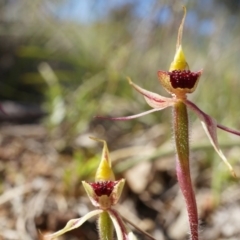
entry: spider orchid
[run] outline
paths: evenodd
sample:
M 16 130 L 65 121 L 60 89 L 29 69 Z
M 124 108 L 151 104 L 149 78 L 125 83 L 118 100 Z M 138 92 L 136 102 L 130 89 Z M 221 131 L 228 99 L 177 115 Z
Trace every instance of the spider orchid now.
M 139 114 L 123 117 L 109 118 L 112 120 L 130 120 L 153 112 L 160 111 L 171 106 L 173 109 L 173 124 L 175 144 L 177 156 L 176 161 L 176 169 L 178 181 L 186 203 L 189 218 L 191 237 L 192 240 L 198 240 L 199 236 L 198 232 L 198 218 L 196 202 L 191 180 L 189 161 L 189 149 L 188 116 L 187 108 L 195 112 L 200 119 L 205 130 L 214 148 L 234 176 L 235 174 L 232 167 L 223 154 L 219 147 L 217 136 L 217 127 L 223 130 L 240 136 L 240 132 L 226 127 L 219 124 L 210 116 L 204 112 L 193 103 L 187 99 L 187 94 L 192 93 L 196 88 L 200 77 L 202 73 L 202 70 L 195 72 L 190 71 L 182 49 L 182 35 L 184 23 L 186 15 L 186 9 L 184 6 L 184 14 L 178 32 L 178 37 L 176 46 L 176 50 L 173 62 L 171 63 L 169 71 L 158 71 L 158 77 L 161 84 L 172 96 L 171 98 L 162 96 L 156 93 L 148 91 L 133 83 L 129 77 L 128 80 L 131 86 L 136 90 L 143 95 L 146 101 L 153 109 Z
M 95 182 L 90 182 L 82 181 L 83 186 L 88 196 L 92 203 L 97 209 L 92 211 L 88 213 L 84 216 L 80 218 L 70 220 L 64 228 L 50 235 L 47 235 L 43 238 L 46 240 L 52 240 L 69 231 L 79 227 L 85 222 L 92 217 L 98 216 L 98 220 L 99 238 L 101 240 L 113 240 L 113 227 L 115 228 L 117 237 L 118 240 L 138 240 L 134 235 L 128 228 L 123 221 L 122 218 L 118 212 L 112 208 L 118 201 L 121 195 L 122 191 L 125 181 L 125 179 L 117 180 L 116 182 L 114 174 L 111 167 L 111 161 L 109 156 L 109 152 L 105 141 L 95 138 L 90 138 L 103 143 L 103 147 L 102 156 L 100 163 L 95 176 Z

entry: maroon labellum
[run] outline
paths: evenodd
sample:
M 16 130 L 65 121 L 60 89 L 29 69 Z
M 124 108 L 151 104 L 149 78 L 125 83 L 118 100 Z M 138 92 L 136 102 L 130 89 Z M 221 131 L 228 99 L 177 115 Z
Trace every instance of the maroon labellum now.
M 105 195 L 110 196 L 110 195 L 112 192 L 114 188 L 114 186 L 119 182 L 117 181 L 101 181 L 97 182 L 89 183 L 92 187 L 93 188 L 96 195 L 100 197 L 100 196 Z
M 172 87 L 176 89 L 176 88 L 180 88 L 185 89 L 183 88 L 192 89 L 195 85 L 196 81 L 198 80 L 199 74 L 194 72 L 192 72 L 189 70 L 175 70 L 171 72 L 169 72 L 170 80 Z

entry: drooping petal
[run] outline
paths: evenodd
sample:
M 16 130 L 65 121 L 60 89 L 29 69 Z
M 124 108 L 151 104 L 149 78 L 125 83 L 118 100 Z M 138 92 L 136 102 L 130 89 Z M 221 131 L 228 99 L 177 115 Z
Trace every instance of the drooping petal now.
M 151 113 L 162 110 L 168 107 L 173 106 L 176 101 L 174 98 L 170 98 L 164 97 L 160 95 L 149 91 L 144 89 L 137 85 L 132 82 L 130 78 L 128 78 L 129 84 L 133 86 L 137 91 L 143 95 L 145 99 L 149 106 L 150 106 L 155 109 L 152 109 L 135 115 L 120 117 L 107 117 L 97 116 L 94 118 L 102 119 L 106 119 L 116 121 L 125 121 L 134 119 Z
M 234 177 L 236 177 L 236 175 L 232 167 L 224 155 L 219 147 L 217 136 L 217 127 L 218 125 L 215 120 L 196 106 L 195 104 L 188 100 L 185 100 L 184 103 L 192 110 L 197 114 L 201 121 L 204 129 L 206 133 L 209 138 L 211 143 L 213 146 L 215 150 L 227 166 L 231 172 Z
M 129 84 L 140 93 L 143 95 L 146 101 L 149 105 L 150 106 L 159 110 L 160 110 L 173 105 L 175 102 L 176 101 L 172 98 L 170 98 L 164 97 L 160 95 L 147 90 L 142 88 L 139 86 L 133 83 L 130 78 L 128 78 Z
M 137 240 L 136 236 L 134 235 L 132 231 L 131 232 L 124 223 L 120 215 L 116 210 L 110 209 L 109 208 L 108 212 L 111 219 L 113 223 L 114 227 L 116 231 L 117 237 L 118 240 Z
M 79 227 L 86 221 L 92 217 L 97 215 L 103 212 L 104 211 L 99 209 L 97 210 L 91 211 L 81 218 L 69 220 L 64 228 L 52 234 L 44 236 L 44 240 L 52 240 L 69 231 Z

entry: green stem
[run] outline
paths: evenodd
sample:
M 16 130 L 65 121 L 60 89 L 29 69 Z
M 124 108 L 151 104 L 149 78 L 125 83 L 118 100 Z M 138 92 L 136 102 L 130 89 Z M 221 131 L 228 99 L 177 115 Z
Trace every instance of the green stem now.
M 103 211 L 99 216 L 98 224 L 99 232 L 99 239 L 102 240 L 113 240 L 113 224 L 109 215 L 108 212 Z
M 186 105 L 180 100 L 173 106 L 173 125 L 175 142 L 177 155 L 176 162 L 176 169 L 179 185 L 184 197 L 186 203 L 189 220 L 191 236 L 191 240 L 198 240 L 198 217 L 196 201 L 191 179 L 189 161 L 189 144 L 188 121 L 188 117 Z

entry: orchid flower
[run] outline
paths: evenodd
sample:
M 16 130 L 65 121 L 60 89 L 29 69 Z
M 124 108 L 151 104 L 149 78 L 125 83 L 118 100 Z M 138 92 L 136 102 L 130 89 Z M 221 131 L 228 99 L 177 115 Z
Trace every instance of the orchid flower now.
M 84 216 L 80 218 L 69 220 L 64 228 L 52 234 L 44 236 L 44 240 L 52 240 L 69 231 L 79 227 L 85 222 L 92 217 L 98 216 L 99 240 L 113 240 L 113 227 L 115 228 L 117 237 L 118 240 L 137 240 L 133 233 L 127 227 L 118 212 L 112 208 L 118 201 L 121 195 L 122 191 L 125 181 L 125 179 L 115 180 L 115 177 L 111 167 L 111 162 L 106 142 L 103 140 L 95 138 L 91 138 L 94 140 L 99 141 L 103 143 L 103 147 L 102 156 L 100 163 L 95 176 L 95 182 L 90 182 L 82 181 L 83 186 L 88 196 L 92 203 L 97 209 L 92 211 L 88 213 Z
M 137 91 L 143 95 L 149 106 L 154 109 L 135 115 L 124 117 L 109 118 L 115 120 L 130 120 L 153 112 L 160 111 L 171 106 L 173 109 L 173 124 L 175 144 L 177 156 L 176 161 L 176 170 L 179 184 L 185 200 L 189 218 L 191 237 L 192 240 L 199 240 L 197 205 L 191 181 L 189 162 L 189 148 L 188 115 L 187 108 L 195 112 L 200 119 L 213 147 L 235 177 L 235 174 L 232 167 L 222 152 L 219 147 L 217 136 L 217 127 L 223 130 L 240 136 L 240 132 L 221 125 L 216 122 L 216 120 L 201 110 L 192 102 L 187 99 L 187 94 L 194 92 L 197 86 L 199 79 L 202 74 L 202 70 L 194 72 L 190 71 L 188 63 L 186 61 L 182 48 L 182 35 L 184 23 L 186 15 L 186 9 L 184 6 L 184 15 L 178 31 L 178 37 L 176 46 L 176 50 L 173 62 L 171 63 L 169 71 L 158 71 L 158 77 L 161 84 L 171 95 L 171 97 L 165 97 L 153 92 L 148 91 L 133 83 L 130 78 L 128 78 L 130 85 Z

